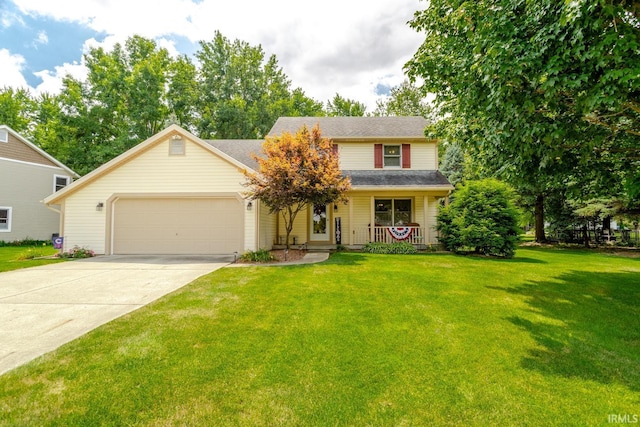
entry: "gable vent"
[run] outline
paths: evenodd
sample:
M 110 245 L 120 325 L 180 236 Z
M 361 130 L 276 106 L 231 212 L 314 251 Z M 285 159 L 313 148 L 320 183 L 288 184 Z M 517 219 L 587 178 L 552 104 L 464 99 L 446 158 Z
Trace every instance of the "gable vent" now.
M 170 145 L 169 152 L 170 155 L 184 155 L 185 153 L 185 141 L 178 135 L 174 135 L 170 141 Z

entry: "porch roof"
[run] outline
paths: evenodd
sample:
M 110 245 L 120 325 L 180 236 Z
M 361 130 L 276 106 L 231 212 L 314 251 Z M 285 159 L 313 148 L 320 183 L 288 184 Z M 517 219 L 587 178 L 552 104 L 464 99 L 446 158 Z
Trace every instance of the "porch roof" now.
M 448 190 L 453 188 L 444 175 L 440 172 L 436 170 L 355 170 L 343 171 L 343 174 L 350 177 L 353 188 L 364 187 L 406 187 L 410 188 L 423 187 L 439 188 Z

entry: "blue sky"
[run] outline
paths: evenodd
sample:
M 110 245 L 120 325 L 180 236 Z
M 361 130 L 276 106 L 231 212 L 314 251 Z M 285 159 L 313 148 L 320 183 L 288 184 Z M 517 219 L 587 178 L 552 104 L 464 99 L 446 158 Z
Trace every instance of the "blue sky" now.
M 107 49 L 135 34 L 154 39 L 173 54 L 193 54 L 198 48 L 198 40 L 211 40 L 216 30 L 230 39 L 239 39 L 254 45 L 261 45 L 267 56 L 274 54 L 294 87 L 299 87 L 316 100 L 325 102 L 336 93 L 366 103 L 369 112 L 375 108 L 375 101 L 391 87 L 401 83 L 404 77 L 402 67 L 416 51 L 424 37 L 407 26 L 414 12 L 424 7 L 420 0 L 277 0 L 163 0 L 12 0 L 0 0 L 0 86 L 27 87 L 34 93 L 59 91 L 61 78 L 68 73 L 82 79 L 85 74 L 81 56 L 88 48 L 101 46 Z
M 82 57 L 84 41 L 91 38 L 99 39 L 106 36 L 85 26 L 74 23 L 59 21 L 43 16 L 32 16 L 21 13 L 14 3 L 6 0 L 0 0 L 0 7 L 3 13 L 3 18 L 7 12 L 14 21 L 9 25 L 3 24 L 0 30 L 0 47 L 23 56 L 25 61 L 22 73 L 28 85 L 36 88 L 43 80 L 32 73 L 52 68 L 56 65 L 61 65 L 65 63 L 79 63 Z

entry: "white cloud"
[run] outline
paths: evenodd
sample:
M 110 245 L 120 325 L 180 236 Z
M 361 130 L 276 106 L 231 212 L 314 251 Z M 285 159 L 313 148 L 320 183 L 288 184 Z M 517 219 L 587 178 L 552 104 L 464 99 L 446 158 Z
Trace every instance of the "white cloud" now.
M 161 38 L 156 40 L 157 43 L 159 47 L 166 49 L 171 56 L 175 58 L 179 56 L 181 54 L 177 49 L 174 41 L 165 38 Z
M 108 48 L 134 34 L 155 39 L 173 54 L 178 54 L 173 36 L 184 37 L 194 43 L 200 40 L 211 40 L 217 30 L 231 40 L 239 39 L 254 45 L 261 45 L 267 56 L 275 54 L 286 75 L 291 79 L 294 87 L 301 87 L 308 95 L 324 103 L 338 92 L 343 96 L 365 103 L 371 112 L 375 106 L 377 83 L 398 84 L 404 79 L 402 67 L 415 52 L 424 38 L 406 25 L 421 5 L 421 0 L 326 0 L 322 2 L 298 0 L 192 0 L 84 0 L 80 3 L 76 0 L 14 0 L 21 11 L 28 14 L 79 23 L 108 36 L 99 45 Z M 84 46 L 97 46 L 97 40 L 89 40 Z
M 40 71 L 33 73 L 43 81 L 33 90 L 37 95 L 46 92 L 54 94 L 60 92 L 62 88 L 62 83 L 65 76 L 70 75 L 79 80 L 83 80 L 87 78 L 88 71 L 84 64 L 73 63 L 73 64 L 66 63 L 61 66 L 56 66 L 53 72 L 48 70 Z
M 6 49 L 2 48 L 0 51 L 0 64 L 3 64 L 0 68 L 0 78 L 1 86 L 4 86 L 16 88 L 27 88 L 29 87 L 22 73 L 24 67 L 25 61 L 24 57 L 18 54 L 13 54 Z
M 24 21 L 21 16 L 7 9 L 2 9 L 0 12 L 0 21 L 3 28 L 8 28 L 14 25 L 24 26 L 25 25 Z
M 34 45 L 36 46 L 41 45 L 47 45 L 49 41 L 48 37 L 45 31 L 40 31 L 34 41 Z

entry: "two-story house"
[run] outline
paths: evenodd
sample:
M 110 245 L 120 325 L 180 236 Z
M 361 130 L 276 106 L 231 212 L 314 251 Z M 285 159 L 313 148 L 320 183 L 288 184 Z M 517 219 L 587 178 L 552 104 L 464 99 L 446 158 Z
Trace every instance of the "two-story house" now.
M 331 139 L 338 153 L 343 173 L 351 178 L 352 185 L 347 205 L 315 206 L 295 222 L 293 233 L 297 241 L 306 242 L 311 246 L 325 244 L 362 245 L 371 241 L 391 242 L 401 240 L 421 245 L 437 242 L 434 230 L 438 201 L 449 194 L 453 188 L 438 170 L 438 152 L 437 141 L 426 139 L 424 133 L 428 121 L 421 117 L 286 117 L 278 120 L 269 134 L 276 135 L 285 132 L 294 133 L 304 125 L 310 128 L 319 123 L 323 136 Z M 278 232 L 284 228 L 278 223 Z
M 79 177 L 76 173 L 6 125 L 0 125 L 0 240 L 7 242 L 26 239 L 47 240 L 51 239 L 53 234 L 57 234 L 60 226 L 60 213 L 48 208 L 42 203 L 43 199 L 71 183 L 74 178 Z
M 284 228 L 278 215 L 272 214 L 258 201 L 246 200 L 244 171 L 257 169 L 252 154 L 261 154 L 262 140 L 203 140 L 174 125 L 157 134 L 46 199 L 45 203 L 62 205 L 65 247 L 82 246 L 103 254 L 226 254 L 272 247 L 283 242 Z M 352 185 L 347 204 L 313 206 L 297 217 L 292 235 L 296 244 L 324 247 L 336 245 L 357 246 L 372 241 L 406 241 L 419 245 L 437 242 L 434 230 L 439 199 L 446 197 L 453 188 L 438 170 L 437 142 L 425 139 L 424 132 L 427 121 L 419 117 L 289 117 L 278 119 L 269 135 L 298 131 L 305 124 L 309 129 L 318 124 L 324 137 L 332 139 L 344 174 L 351 177 Z

